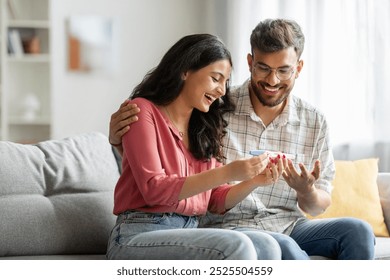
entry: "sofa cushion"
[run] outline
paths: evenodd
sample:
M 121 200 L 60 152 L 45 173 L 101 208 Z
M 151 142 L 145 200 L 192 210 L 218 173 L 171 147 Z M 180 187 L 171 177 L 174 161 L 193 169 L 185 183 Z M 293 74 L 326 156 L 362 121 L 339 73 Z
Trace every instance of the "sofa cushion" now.
M 35 145 L 28 145 L 9 142 L 0 142 L 0 210 L 1 214 L 0 241 L 0 256 L 70 254 L 105 254 L 109 233 L 115 222 L 115 217 L 112 213 L 113 203 L 113 190 L 119 175 L 117 164 L 106 136 L 100 133 L 93 132 L 79 135 L 60 140 L 53 140 L 41 142 Z
M 378 159 L 365 159 L 354 161 L 336 161 L 336 175 L 333 184 L 334 188 L 332 194 L 332 205 L 322 214 L 314 218 L 352 217 L 354 217 L 362 219 L 370 223 L 376 236 L 384 236 L 388 237 L 389 233 L 385 223 L 379 196 L 378 186 L 376 181 L 378 174 Z
M 375 259 L 380 260 L 390 260 L 390 238 L 384 237 L 378 237 L 376 238 L 375 253 Z

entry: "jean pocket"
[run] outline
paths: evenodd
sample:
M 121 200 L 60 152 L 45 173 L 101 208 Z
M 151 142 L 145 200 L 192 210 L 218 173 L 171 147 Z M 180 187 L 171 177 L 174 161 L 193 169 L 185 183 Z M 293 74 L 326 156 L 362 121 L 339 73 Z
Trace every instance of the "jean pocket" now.
M 124 215 L 123 223 L 131 224 L 138 223 L 154 224 L 158 224 L 165 219 L 166 219 L 166 214 L 164 213 L 155 213 L 135 212 L 130 212 L 122 215 Z
M 167 218 L 167 214 L 161 213 L 153 213 L 133 212 L 130 212 L 122 214 L 116 225 L 118 235 L 117 239 L 119 243 L 124 243 L 128 241 L 136 235 L 141 233 L 163 229 L 165 229 L 163 225 Z

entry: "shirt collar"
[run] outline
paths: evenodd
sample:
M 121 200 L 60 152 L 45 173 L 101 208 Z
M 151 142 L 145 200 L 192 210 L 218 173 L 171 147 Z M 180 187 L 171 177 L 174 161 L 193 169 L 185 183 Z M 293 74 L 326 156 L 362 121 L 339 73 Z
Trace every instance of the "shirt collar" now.
M 253 107 L 251 103 L 249 91 L 249 85 L 250 79 L 247 79 L 242 86 L 236 89 L 235 94 L 236 102 L 236 106 L 235 115 L 246 115 L 250 117 L 255 121 L 262 121 L 255 113 Z M 285 125 L 287 122 L 292 123 L 299 123 L 300 121 L 299 117 L 297 113 L 298 112 L 295 100 L 296 98 L 291 94 L 290 94 L 287 101 L 287 104 L 281 113 L 279 117 L 274 120 L 281 125 Z

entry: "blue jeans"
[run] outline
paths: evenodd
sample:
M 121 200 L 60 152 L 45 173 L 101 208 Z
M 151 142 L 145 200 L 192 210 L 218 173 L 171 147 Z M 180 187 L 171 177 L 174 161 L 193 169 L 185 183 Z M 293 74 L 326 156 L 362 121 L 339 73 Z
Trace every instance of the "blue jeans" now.
M 300 248 L 296 241 L 289 236 L 285 234 L 276 232 L 264 231 L 252 228 L 235 228 L 234 230 L 238 231 L 243 232 L 250 238 L 256 238 L 258 234 L 262 234 L 266 233 L 273 237 L 278 243 L 280 247 L 282 256 L 282 260 L 309 260 L 310 258 L 306 252 Z
M 366 222 L 355 218 L 335 218 L 331 219 L 303 220 L 297 223 L 290 236 L 295 240 L 302 249 L 306 251 L 308 255 L 314 255 L 323 256 L 331 259 L 350 260 L 369 260 L 374 258 L 375 237 L 370 225 Z
M 243 232 L 221 229 L 197 228 L 198 224 L 198 218 L 179 215 L 172 213 L 148 213 L 129 211 L 118 216 L 116 224 L 111 233 L 108 246 L 107 254 L 107 258 L 112 259 L 177 259 L 200 260 L 211 259 L 215 260 L 232 259 L 252 260 L 259 259 L 281 259 L 281 255 L 280 248 L 276 241 L 269 235 L 265 233 L 258 234 L 257 237 L 250 238 Z

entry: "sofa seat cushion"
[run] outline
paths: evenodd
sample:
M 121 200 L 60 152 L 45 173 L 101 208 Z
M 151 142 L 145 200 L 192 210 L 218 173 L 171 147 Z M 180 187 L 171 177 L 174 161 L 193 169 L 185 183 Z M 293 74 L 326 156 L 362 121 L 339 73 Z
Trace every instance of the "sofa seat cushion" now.
M 386 237 L 378 237 L 376 238 L 375 253 L 375 259 L 381 259 L 390 260 L 390 238 Z
M 87 133 L 60 140 L 53 140 L 41 142 L 34 145 L 19 144 L 10 142 L 0 142 L 0 213 L 1 226 L 0 231 L 0 256 L 41 255 L 83 254 L 105 254 L 109 233 L 115 222 L 115 217 L 112 213 L 113 205 L 113 190 L 119 175 L 117 164 L 106 136 L 100 133 Z

